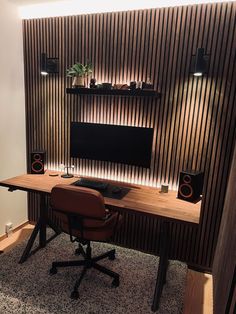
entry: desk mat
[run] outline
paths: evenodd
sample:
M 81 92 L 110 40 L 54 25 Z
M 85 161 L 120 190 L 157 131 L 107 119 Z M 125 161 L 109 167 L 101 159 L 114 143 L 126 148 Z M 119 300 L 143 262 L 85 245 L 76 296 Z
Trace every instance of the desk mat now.
M 108 184 L 106 188 L 107 189 L 102 190 L 94 188 L 93 189 L 97 190 L 105 197 L 111 198 L 114 199 L 121 200 L 130 190 L 130 188 L 124 187 L 119 186 L 119 187 L 122 190 L 118 193 L 114 193 L 113 190 L 118 187 L 114 185 Z M 79 180 L 73 183 L 72 184 L 72 185 L 77 186 L 79 186 L 78 184 Z M 81 184 L 80 186 L 84 186 Z
M 105 191 L 101 191 L 101 194 L 105 197 L 116 199 L 120 200 L 121 199 L 130 191 L 130 188 L 122 187 L 121 186 L 121 191 L 118 193 L 113 193 L 112 190 L 117 187 L 116 186 L 109 184 L 106 190 Z

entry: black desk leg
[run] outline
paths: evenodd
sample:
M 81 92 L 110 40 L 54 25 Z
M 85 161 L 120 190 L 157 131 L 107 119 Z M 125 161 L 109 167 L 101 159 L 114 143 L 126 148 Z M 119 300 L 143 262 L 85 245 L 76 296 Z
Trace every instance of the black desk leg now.
M 46 198 L 45 194 L 40 194 L 40 221 L 39 238 L 39 244 L 40 248 L 42 248 L 46 246 L 46 235 L 47 217 L 46 199 Z
M 40 230 L 41 226 L 41 224 L 40 217 L 38 221 L 39 222 L 37 222 L 29 239 L 27 244 L 21 257 L 19 262 L 20 264 L 26 261 L 27 258 L 29 257 L 31 249 L 35 241 L 37 235 Z
M 166 281 L 166 276 L 168 265 L 168 261 L 169 241 L 169 223 L 165 221 L 163 221 L 161 226 L 160 249 L 160 258 L 157 277 L 154 295 L 153 299 L 152 308 L 151 306 L 152 311 L 157 311 L 159 306 L 159 303 L 162 292 L 163 287 Z
M 46 205 L 46 195 L 44 194 L 40 194 L 40 216 L 30 237 L 22 255 L 20 259 L 19 263 L 22 263 L 26 261 L 28 257 L 40 249 L 45 247 L 47 243 L 54 239 L 60 232 L 56 226 L 48 219 L 48 215 Z M 46 228 L 48 224 L 55 232 L 55 235 L 51 236 L 51 238 L 47 240 L 46 233 Z M 31 251 L 32 247 L 34 243 L 38 233 L 39 233 L 39 246 L 35 248 L 35 249 Z

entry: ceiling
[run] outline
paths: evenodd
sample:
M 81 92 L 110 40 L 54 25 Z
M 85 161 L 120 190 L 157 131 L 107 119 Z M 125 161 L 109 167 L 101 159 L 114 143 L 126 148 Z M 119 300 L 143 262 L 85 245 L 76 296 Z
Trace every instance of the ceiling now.
M 51 2 L 66 2 L 71 0 L 7 0 L 10 2 L 20 6 L 31 5 L 38 4 L 42 4 Z M 198 3 L 215 2 L 219 2 L 228 1 L 226 0 L 198 0 L 190 0 L 189 2 Z M 181 5 L 182 1 L 183 3 L 183 4 L 187 1 L 185 0 L 168 0 L 165 2 L 172 2 L 176 5 Z M 163 0 L 158 0 L 154 1 L 152 0 L 153 3 L 155 3 L 157 4 L 151 7 L 159 7 L 158 3 L 163 2 Z M 84 2 L 83 2 L 79 4 L 84 6 Z M 143 2 L 137 0 L 133 2 Z M 113 2 L 121 2 L 119 1 L 110 1 Z M 96 5 L 98 1 L 94 1 Z M 230 1 L 235 1 L 233 0 L 227 0 Z M 76 0 L 75 2 L 77 2 Z M 108 2 L 110 2 L 109 0 Z M 126 2 L 125 0 L 124 2 Z M 86 4 L 86 1 L 85 2 Z M 145 1 L 144 2 L 145 4 Z M 77 4 L 78 6 L 78 3 Z
M 28 5 L 39 4 L 47 2 L 47 3 L 50 2 L 57 2 L 60 0 L 8 0 L 9 2 L 19 5 L 19 6 L 24 5 Z
M 134 0 L 130 1 L 124 0 L 84 0 L 86 1 L 78 0 L 7 0 L 10 2 L 18 6 L 19 8 L 19 14 L 22 19 L 27 19 L 60 16 L 66 16 L 73 15 L 86 14 L 112 12 L 134 10 L 163 7 L 179 6 L 202 3 L 207 3 L 229 1 L 236 1 L 234 0 Z

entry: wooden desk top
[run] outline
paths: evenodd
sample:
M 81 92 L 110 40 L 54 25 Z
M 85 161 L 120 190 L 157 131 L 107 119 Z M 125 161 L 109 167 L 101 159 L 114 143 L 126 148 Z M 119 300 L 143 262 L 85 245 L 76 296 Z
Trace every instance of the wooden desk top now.
M 105 197 L 105 203 L 119 208 L 122 210 L 133 211 L 137 213 L 157 216 L 163 219 L 172 220 L 187 223 L 199 224 L 200 211 L 201 207 L 201 201 L 195 204 L 181 200 L 176 198 L 177 191 L 170 191 L 167 193 L 160 193 L 160 190 L 156 188 L 142 186 L 106 180 L 106 182 L 120 186 L 125 186 L 131 188 L 130 190 L 121 200 Z M 68 179 L 61 178 L 61 176 L 49 176 L 49 173 L 55 173 L 52 171 L 48 171 L 44 175 L 30 174 L 26 174 L 1 181 L 0 186 L 8 187 L 13 190 L 20 190 L 32 192 L 38 192 L 50 194 L 53 187 L 58 184 L 70 184 L 78 180 L 79 177 L 75 177 Z

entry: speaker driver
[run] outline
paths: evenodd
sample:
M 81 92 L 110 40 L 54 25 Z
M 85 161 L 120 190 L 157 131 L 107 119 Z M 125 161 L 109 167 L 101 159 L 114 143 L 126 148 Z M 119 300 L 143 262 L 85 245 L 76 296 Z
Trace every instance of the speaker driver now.
M 37 160 L 33 162 L 31 168 L 32 171 L 36 173 L 41 173 L 43 170 L 44 166 L 42 162 L 38 160 Z
M 37 153 L 33 155 L 34 160 L 40 160 L 41 159 L 41 155 Z
M 180 184 L 179 191 L 180 195 L 184 198 L 191 198 L 193 195 L 193 190 L 191 186 L 192 185 L 186 184 L 182 184 L 181 186 Z
M 188 175 L 184 175 L 183 178 L 184 183 L 188 183 L 187 184 L 191 183 L 191 177 Z

